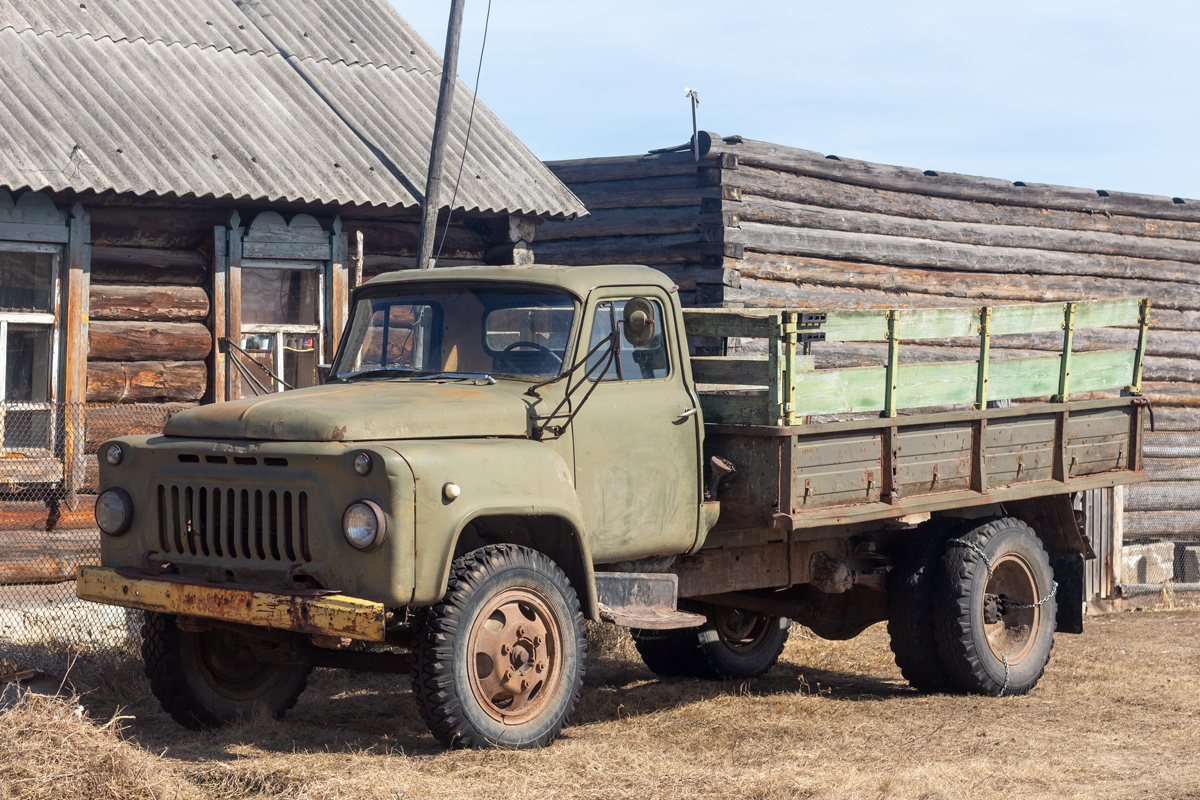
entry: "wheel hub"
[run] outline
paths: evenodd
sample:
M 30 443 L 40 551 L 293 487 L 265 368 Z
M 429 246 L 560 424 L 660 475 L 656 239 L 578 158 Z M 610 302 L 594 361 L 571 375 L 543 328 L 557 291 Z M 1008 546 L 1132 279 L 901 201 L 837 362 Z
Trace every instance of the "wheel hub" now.
M 488 602 L 475 619 L 468 639 L 468 671 L 472 690 L 481 707 L 492 717 L 507 724 L 519 724 L 535 717 L 555 694 L 552 688 L 558 680 L 561 649 L 558 620 L 551 608 L 541 597 L 526 589 L 509 589 L 499 593 Z
M 1038 588 L 1031 566 L 1017 554 L 1009 553 L 996 560 L 992 566 L 992 575 L 987 584 L 983 605 L 983 617 L 988 644 L 995 656 L 1004 659 L 1010 664 L 1020 663 L 1032 651 L 1042 619 L 1041 607 L 1026 607 L 1038 602 Z

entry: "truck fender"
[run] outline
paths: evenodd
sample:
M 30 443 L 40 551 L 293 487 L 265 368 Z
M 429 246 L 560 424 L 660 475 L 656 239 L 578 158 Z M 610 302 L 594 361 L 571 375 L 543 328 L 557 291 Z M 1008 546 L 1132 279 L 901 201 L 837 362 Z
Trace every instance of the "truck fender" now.
M 413 605 L 430 605 L 441 599 L 447 588 L 450 566 L 464 546 L 507 542 L 538 548 L 556 561 L 575 587 L 586 616 L 597 618 L 594 574 L 588 538 L 570 468 L 552 447 L 526 439 L 413 440 L 394 443 L 389 446 L 405 458 L 416 477 L 414 495 L 416 536 Z M 447 486 L 454 485 L 453 498 L 447 494 Z

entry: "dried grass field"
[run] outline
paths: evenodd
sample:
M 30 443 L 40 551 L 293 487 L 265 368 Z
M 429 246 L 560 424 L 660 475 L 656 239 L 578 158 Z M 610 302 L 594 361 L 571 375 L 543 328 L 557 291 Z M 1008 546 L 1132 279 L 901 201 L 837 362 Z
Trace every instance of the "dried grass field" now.
M 0 717 L 0 798 L 490 798 L 999 798 L 1200 798 L 1200 613 L 1193 611 L 1124 613 L 1088 620 L 1086 635 L 1058 637 L 1050 669 L 1038 689 L 1024 698 L 918 696 L 901 681 L 879 625 L 851 642 L 822 642 L 796 626 L 782 661 L 766 678 L 746 685 L 654 680 L 638 660 L 628 640 L 610 629 L 593 629 L 589 679 L 574 720 L 561 740 L 541 752 L 445 751 L 421 728 L 404 679 L 318 671 L 297 707 L 284 722 L 264 720 L 205 735 L 183 731 L 160 712 L 132 654 L 118 650 L 79 658 L 70 674 L 78 696 L 63 700 L 28 697 Z

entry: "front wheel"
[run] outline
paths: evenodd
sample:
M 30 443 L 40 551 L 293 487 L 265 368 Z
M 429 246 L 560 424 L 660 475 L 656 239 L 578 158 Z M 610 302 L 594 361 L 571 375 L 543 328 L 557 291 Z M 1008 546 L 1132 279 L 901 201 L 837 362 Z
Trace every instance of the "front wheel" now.
M 1001 518 L 981 525 L 963 535 L 948 540 L 935 570 L 933 612 L 938 654 L 951 684 L 961 691 L 997 696 L 1028 693 L 1038 682 L 1048 662 L 1053 644 L 1056 616 L 1056 586 L 1047 555 L 1033 529 L 1015 518 Z
M 419 710 L 434 736 L 447 746 L 528 748 L 544 746 L 557 737 L 576 705 L 582 684 L 586 654 L 583 621 L 578 599 L 565 574 L 544 554 L 524 547 L 506 544 L 483 547 L 459 558 L 453 563 L 446 596 L 427 611 L 418 643 L 414 688 Z
M 248 719 L 262 710 L 278 720 L 293 706 L 306 685 L 310 669 L 306 665 L 266 663 L 260 659 L 262 649 L 274 647 L 271 643 L 245 636 L 228 629 L 216 628 L 203 632 L 181 631 L 174 616 L 147 611 L 142 628 L 142 653 L 146 672 L 152 690 L 163 708 L 179 724 L 195 730 L 211 729 L 231 722 Z

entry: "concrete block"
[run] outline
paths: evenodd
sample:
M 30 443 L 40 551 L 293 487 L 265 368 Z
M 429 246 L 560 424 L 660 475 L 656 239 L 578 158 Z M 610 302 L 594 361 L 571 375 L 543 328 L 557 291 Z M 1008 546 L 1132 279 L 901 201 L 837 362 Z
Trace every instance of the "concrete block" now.
M 1188 583 L 1200 583 L 1200 546 L 1184 546 L 1181 561 L 1181 572 L 1180 576 L 1181 582 Z
M 1123 583 L 1145 583 L 1158 584 L 1175 579 L 1175 546 L 1173 542 L 1160 542 L 1151 544 L 1124 545 L 1122 553 L 1124 564 Z

